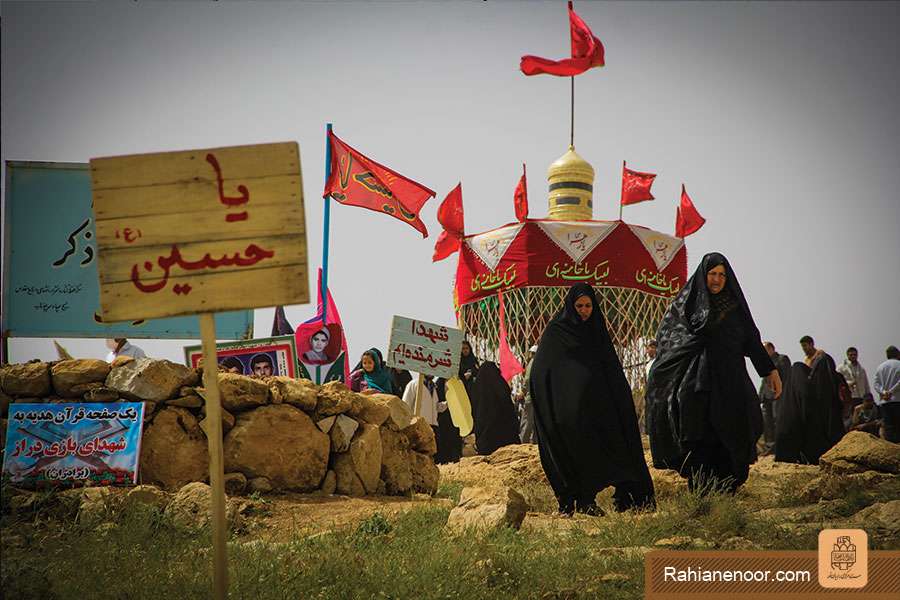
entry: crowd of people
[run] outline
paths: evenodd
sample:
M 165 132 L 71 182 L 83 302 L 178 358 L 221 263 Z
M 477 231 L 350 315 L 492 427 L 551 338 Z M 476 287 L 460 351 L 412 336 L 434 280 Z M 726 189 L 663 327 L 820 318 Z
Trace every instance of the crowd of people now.
M 852 346 L 840 366 L 807 335 L 799 339 L 804 359 L 793 363 L 770 342 L 763 342 L 734 270 L 722 254 L 709 253 L 668 308 L 655 339 L 647 347 L 646 382 L 643 407 L 637 407 L 591 286 L 579 282 L 570 288 L 563 307 L 546 327 L 538 344 L 530 349 L 525 368 L 526 388 L 515 398 L 495 363 L 478 361 L 467 342 L 463 344 L 459 373 L 471 400 L 476 452 L 486 455 L 507 444 L 536 442 L 543 467 L 563 514 L 600 514 L 595 499 L 598 492 L 613 485 L 615 510 L 654 509 L 656 499 L 640 436 L 639 412 L 649 439 L 653 467 L 678 471 L 687 481 L 689 489 L 702 493 L 717 490 L 732 494 L 748 479 L 749 469 L 760 454 L 773 454 L 776 461 L 813 464 L 848 431 L 864 431 L 900 444 L 900 351 L 890 346 L 871 383 Z M 421 392 L 409 374 L 386 368 L 377 349 L 366 352 L 350 380 L 355 391 L 376 390 L 399 395 L 434 427 L 438 449 L 436 463 L 459 461 L 463 444 L 447 410 L 445 380 L 424 377 Z M 746 372 L 745 358 L 749 358 L 762 381 L 756 387 Z

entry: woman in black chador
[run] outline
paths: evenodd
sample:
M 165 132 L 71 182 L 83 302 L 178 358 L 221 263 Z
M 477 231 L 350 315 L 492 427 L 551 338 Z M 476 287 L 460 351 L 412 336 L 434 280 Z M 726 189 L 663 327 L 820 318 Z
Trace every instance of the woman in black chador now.
M 781 382 L 778 372 L 764 348 L 738 281 L 726 258 L 717 252 L 704 256 L 696 271 L 667 310 L 657 335 L 658 354 L 649 374 L 646 395 L 646 423 L 655 468 L 678 470 L 688 480 L 689 488 L 705 492 L 717 487 L 733 493 L 748 477 L 750 464 L 756 461 L 756 442 L 762 431 L 762 420 L 757 393 L 746 371 L 745 356 L 749 357 L 761 377 L 768 377 L 776 398 L 781 394 Z
M 604 318 L 599 310 L 593 288 L 579 282 L 568 291 L 564 307 L 548 325 L 540 340 L 531 370 L 530 388 L 533 401 L 535 430 L 542 466 L 558 499 L 560 512 L 570 514 L 574 511 L 599 514 L 594 498 L 599 491 L 610 485 L 615 486 L 614 503 L 619 512 L 634 507 L 651 507 L 655 505 L 653 486 L 645 460 L 631 391 L 608 333 Z
M 496 364 L 490 361 L 482 363 L 479 368 L 472 387 L 474 393 L 470 396 L 476 450 L 479 455 L 490 455 L 500 447 L 519 443 L 518 425 L 510 387 L 503 378 Z

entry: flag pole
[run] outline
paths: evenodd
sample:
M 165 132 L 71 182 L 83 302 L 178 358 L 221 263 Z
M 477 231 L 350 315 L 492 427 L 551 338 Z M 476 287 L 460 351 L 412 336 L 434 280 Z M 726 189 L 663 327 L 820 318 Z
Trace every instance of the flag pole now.
M 575 79 L 574 76 L 569 77 L 571 81 L 570 94 L 570 147 L 574 149 L 574 105 L 575 107 L 574 98 L 574 83 Z
M 328 279 L 329 251 L 330 215 L 330 203 L 331 195 L 324 197 L 323 226 L 322 276 L 321 279 L 320 299 L 323 307 L 322 314 L 322 323 L 326 323 L 328 305 L 327 301 Z M 332 124 L 327 122 L 326 127 L 325 179 L 327 183 L 331 175 L 331 144 L 330 140 L 332 129 Z
M 620 202 L 619 221 L 622 221 L 623 209 L 622 199 L 620 195 Z M 624 178 L 626 162 L 623 159 L 622 185 L 623 190 L 624 188 Z

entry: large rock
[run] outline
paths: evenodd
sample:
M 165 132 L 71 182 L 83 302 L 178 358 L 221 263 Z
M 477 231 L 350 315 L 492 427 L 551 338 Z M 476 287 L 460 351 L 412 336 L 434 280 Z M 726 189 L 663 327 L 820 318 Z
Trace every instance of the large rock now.
M 210 525 L 211 501 L 211 489 L 209 485 L 199 482 L 194 482 L 184 486 L 176 492 L 167 505 L 164 512 L 176 526 L 191 531 L 196 531 Z M 236 503 L 226 498 L 226 523 L 231 529 L 240 526 L 240 517 Z
M 359 426 L 357 421 L 343 414 L 338 415 L 333 425 L 330 429 L 331 447 L 331 451 L 335 453 L 346 452 L 349 448 L 354 435 Z
M 386 493 L 390 495 L 405 495 L 411 491 L 413 483 L 411 469 L 411 460 L 408 440 L 402 433 L 393 431 L 385 426 L 379 428 L 382 446 L 381 478 L 384 482 Z
M 155 486 L 151 485 L 139 485 L 130 489 L 126 495 L 125 500 L 126 505 L 146 505 L 155 507 L 161 510 L 165 508 L 169 501 L 169 494 Z
M 411 424 L 402 431 L 407 437 L 413 450 L 432 456 L 437 453 L 436 439 L 432 428 L 422 416 L 412 418 Z
M 187 408 L 199 408 L 204 406 L 204 400 L 199 395 L 193 394 L 194 395 L 180 396 L 166 401 L 166 405 Z
M 410 464 L 413 487 L 413 491 L 433 495 L 437 490 L 440 477 L 440 473 L 431 456 L 416 452 L 411 452 L 410 457 L 411 461 Z
M 177 395 L 181 386 L 188 385 L 194 380 L 196 375 L 191 369 L 167 360 L 155 360 L 147 358 L 140 358 L 111 369 L 106 380 L 106 387 L 116 391 L 120 395 L 130 399 L 161 402 Z
M 900 536 L 900 499 L 887 502 L 876 503 L 860 511 L 851 517 L 851 522 L 868 531 L 877 530 L 893 536 L 895 540 Z
M 822 468 L 837 473 L 849 473 L 862 472 L 871 470 L 889 473 L 900 473 L 900 444 L 892 443 L 864 432 L 856 431 L 850 431 L 837 444 L 820 457 L 819 463 Z
M 368 494 L 376 494 L 381 474 L 383 458 L 382 441 L 379 427 L 371 424 L 362 424 L 358 433 L 351 443 L 349 453 L 351 457 L 355 471 Z
M 507 527 L 519 529 L 528 509 L 528 505 L 520 494 L 511 488 L 503 486 L 498 488 L 467 487 L 462 490 L 459 503 L 450 513 L 446 526 L 449 531 L 456 534 L 461 534 L 472 531 L 481 533 Z
M 208 477 L 209 469 L 208 444 L 207 439 L 201 429 L 195 416 L 185 409 L 169 406 L 158 413 L 151 424 L 145 428 L 142 443 L 140 465 L 142 481 L 150 483 L 158 483 L 168 490 L 178 489 L 190 482 L 204 481 Z
M 320 488 L 320 492 L 325 495 L 333 495 L 336 491 L 336 475 L 333 470 L 329 470 L 323 480 L 322 484 Z
M 389 412 L 388 415 L 383 423 L 389 428 L 394 431 L 401 431 L 411 424 L 412 414 L 407 404 L 400 399 L 399 397 L 387 394 L 373 394 L 368 396 L 372 401 L 380 403 L 386 406 Z
M 349 453 L 337 453 L 332 455 L 332 468 L 336 476 L 336 493 L 351 496 L 362 496 L 367 493 L 361 481 L 354 468 L 352 458 Z
M 235 373 L 220 373 L 218 381 L 222 407 L 233 413 L 252 409 L 269 404 L 269 387 L 263 381 Z
M 349 414 L 355 418 L 363 422 L 378 426 L 382 425 L 390 415 L 391 411 L 387 402 L 374 399 L 371 395 L 362 394 L 358 394 L 356 401 Z
M 299 380 L 284 376 L 272 376 L 267 381 L 272 398 L 272 402 L 276 404 L 284 403 L 291 404 L 307 412 L 314 412 L 317 406 L 317 388 L 311 381 L 304 379 Z
M 50 369 L 48 363 L 40 362 L 30 362 L 32 363 L 5 365 L 0 371 L 0 389 L 8 396 L 44 397 L 50 394 L 51 388 L 51 382 Z
M 234 473 L 225 473 L 224 475 L 223 484 L 226 494 L 230 496 L 242 495 L 247 486 L 247 479 L 243 473 L 238 472 Z
M 91 389 L 84 393 L 83 397 L 85 402 L 95 402 L 99 403 L 118 402 L 119 396 L 116 391 L 106 387 L 100 387 Z
M 276 488 L 300 491 L 311 491 L 319 487 L 327 470 L 330 444 L 329 436 L 321 432 L 304 412 L 293 406 L 282 404 L 264 406 L 238 415 L 234 428 L 225 436 L 224 443 L 225 470 L 229 472 L 243 472 L 248 478 L 267 477 Z
M 106 361 L 95 359 L 75 359 L 60 361 L 54 364 L 51 369 L 52 384 L 58 395 L 65 397 L 80 397 L 87 391 L 72 388 L 81 384 L 100 383 L 105 381 L 110 371 L 110 366 Z
M 344 413 L 351 409 L 355 394 L 345 385 L 338 381 L 331 381 L 321 386 L 318 391 L 317 398 L 317 406 L 316 410 L 319 416 L 322 417 Z

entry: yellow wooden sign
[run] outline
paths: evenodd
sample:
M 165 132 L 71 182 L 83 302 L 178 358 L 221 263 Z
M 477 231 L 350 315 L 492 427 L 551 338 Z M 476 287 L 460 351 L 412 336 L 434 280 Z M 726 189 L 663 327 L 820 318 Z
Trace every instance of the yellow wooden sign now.
M 294 142 L 91 159 L 90 163 L 103 321 L 121 321 L 207 313 L 309 302 L 306 239 L 299 148 Z

